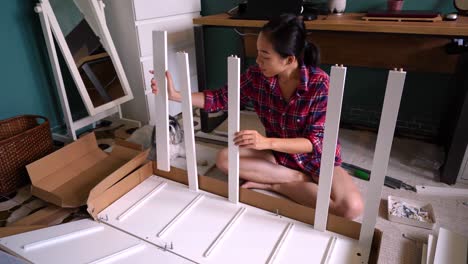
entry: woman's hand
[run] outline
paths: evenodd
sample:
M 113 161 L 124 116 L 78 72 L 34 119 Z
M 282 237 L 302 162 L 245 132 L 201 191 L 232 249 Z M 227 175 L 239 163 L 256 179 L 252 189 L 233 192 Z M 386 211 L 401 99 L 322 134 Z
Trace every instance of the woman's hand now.
M 258 150 L 262 150 L 271 149 L 271 142 L 269 138 L 263 136 L 255 130 L 243 130 L 236 133 L 235 132 L 234 144 L 240 147 L 255 149 Z
M 179 92 L 175 89 L 174 83 L 171 75 L 169 71 L 166 71 L 167 86 L 168 98 L 169 100 L 176 101 L 180 101 L 181 96 Z M 157 95 L 159 91 L 156 80 L 153 77 L 151 80 L 151 86 L 153 94 Z M 154 71 L 152 70 L 149 71 L 149 72 L 154 75 Z

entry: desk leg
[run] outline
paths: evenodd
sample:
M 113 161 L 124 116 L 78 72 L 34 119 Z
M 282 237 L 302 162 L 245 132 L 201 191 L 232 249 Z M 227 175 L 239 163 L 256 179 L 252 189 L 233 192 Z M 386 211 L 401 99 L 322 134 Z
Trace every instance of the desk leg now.
M 468 76 L 465 74 L 468 70 L 468 52 L 460 55 L 459 61 L 456 72 L 456 86 L 461 90 L 457 95 L 464 99 L 460 102 L 460 106 L 454 114 L 455 124 L 451 139 L 448 146 L 446 159 L 441 174 L 441 181 L 448 184 L 454 184 L 457 180 L 467 147 L 468 147 Z
M 194 29 L 195 44 L 196 60 L 197 69 L 198 89 L 201 92 L 206 89 L 207 85 L 206 66 L 205 56 L 204 33 L 204 26 L 195 26 Z M 201 130 L 206 133 L 210 132 L 218 126 L 226 119 L 227 115 L 226 113 L 220 116 L 214 118 L 210 118 L 207 112 L 200 108 L 200 114 Z

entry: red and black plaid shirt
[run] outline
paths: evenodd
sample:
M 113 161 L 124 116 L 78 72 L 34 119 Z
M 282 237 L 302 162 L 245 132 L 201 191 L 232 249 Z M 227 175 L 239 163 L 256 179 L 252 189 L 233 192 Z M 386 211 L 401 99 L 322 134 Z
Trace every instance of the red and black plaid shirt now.
M 313 145 L 313 149 L 311 153 L 291 154 L 273 151 L 277 163 L 293 169 L 302 171 L 310 175 L 319 176 L 324 128 L 329 86 L 329 76 L 322 69 L 300 65 L 300 83 L 297 89 L 288 102 L 282 97 L 277 76 L 269 78 L 263 75 L 260 68 L 256 65 L 251 67 L 241 76 L 240 85 L 241 104 L 252 103 L 265 129 L 267 137 L 278 138 L 308 138 Z M 214 112 L 222 110 L 226 111 L 228 106 L 227 85 L 216 91 L 204 90 L 205 100 L 205 111 Z M 341 147 L 337 143 L 335 162 L 335 166 L 341 166 Z

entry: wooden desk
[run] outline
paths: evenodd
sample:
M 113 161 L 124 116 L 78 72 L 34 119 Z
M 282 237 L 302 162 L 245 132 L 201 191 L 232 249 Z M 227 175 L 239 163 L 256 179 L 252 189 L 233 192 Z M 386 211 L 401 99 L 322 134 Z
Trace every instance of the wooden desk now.
M 322 59 L 322 63 L 387 69 L 400 68 L 410 71 L 445 73 L 453 74 L 460 69 L 460 65 L 465 65 L 467 56 L 453 55 L 448 55 L 445 50 L 445 46 L 451 42 L 453 38 L 461 38 L 468 39 L 468 17 L 459 16 L 458 21 L 420 22 L 401 22 L 367 21 L 360 19 L 365 14 L 355 13 L 349 13 L 341 15 L 319 16 L 317 20 L 305 22 L 307 29 L 310 33 L 310 40 L 320 47 Z M 257 32 L 267 22 L 262 20 L 248 20 L 230 19 L 227 14 L 218 14 L 194 19 L 195 29 L 199 89 L 206 87 L 205 52 L 203 42 L 203 33 L 204 27 L 219 27 L 236 28 L 243 32 Z M 463 158 L 468 141 L 468 123 L 461 120 L 468 120 L 468 97 L 460 105 L 459 109 L 454 111 L 452 121 L 455 128 L 449 138 L 446 165 L 442 173 L 441 180 L 447 183 L 454 183 Z M 244 39 L 245 57 L 256 57 L 255 36 L 247 35 Z M 467 96 L 468 82 L 466 78 L 459 81 L 460 96 L 464 98 Z M 216 122 L 212 124 L 207 124 L 205 114 L 202 114 L 202 128 L 206 132 L 216 126 Z
M 444 21 L 440 22 L 401 22 L 365 21 L 360 18 L 365 15 L 362 13 L 347 13 L 340 16 L 333 15 L 327 16 L 319 16 L 317 20 L 305 22 L 307 30 L 335 31 L 358 32 L 381 33 L 411 34 L 420 35 L 455 36 L 468 36 L 468 17 L 464 17 L 460 16 L 458 20 L 449 22 Z M 230 19 L 227 14 L 218 14 L 193 19 L 193 23 L 198 25 L 211 26 L 237 27 L 258 28 L 262 27 L 267 22 L 263 20 L 248 20 Z
M 329 64 L 342 64 L 350 66 L 355 66 L 390 69 L 397 68 L 403 68 L 408 71 L 434 72 L 445 73 L 453 73 L 459 56 L 447 56 L 444 46 L 450 42 L 453 37 L 468 37 L 468 17 L 461 17 L 456 21 L 448 22 L 444 21 L 436 22 L 399 22 L 365 21 L 360 18 L 365 14 L 355 14 L 351 13 L 340 16 L 320 16 L 317 20 L 305 22 L 307 30 L 311 31 L 310 40 L 321 48 L 322 63 Z M 226 13 L 193 19 L 194 24 L 208 26 L 240 28 L 244 32 L 256 32 L 267 22 L 260 20 L 246 20 L 230 19 Z M 250 57 L 256 57 L 255 36 L 246 36 L 245 41 L 245 56 Z

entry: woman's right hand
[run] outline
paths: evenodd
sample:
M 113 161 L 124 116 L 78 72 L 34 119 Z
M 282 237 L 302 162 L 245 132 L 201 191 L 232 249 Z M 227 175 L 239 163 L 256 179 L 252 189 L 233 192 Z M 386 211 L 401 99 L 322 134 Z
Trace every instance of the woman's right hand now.
M 173 80 L 171 75 L 169 71 L 166 71 L 167 86 L 168 98 L 170 100 L 176 101 L 180 101 L 180 94 L 175 88 Z M 153 77 L 151 80 L 151 86 L 153 94 L 157 95 L 159 91 L 156 80 Z M 149 71 L 149 72 L 154 75 L 154 71 L 152 70 Z

